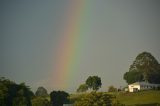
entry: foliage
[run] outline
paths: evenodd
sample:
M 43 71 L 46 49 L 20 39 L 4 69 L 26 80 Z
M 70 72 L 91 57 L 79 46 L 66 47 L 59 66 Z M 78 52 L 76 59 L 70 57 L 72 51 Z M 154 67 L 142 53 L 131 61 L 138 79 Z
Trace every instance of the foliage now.
M 0 106 L 31 106 L 31 98 L 33 95 L 33 94 L 30 90 L 28 86 L 27 87 L 24 83 L 18 84 L 14 83 L 14 82 L 4 78 L 3 76 L 1 79 L 0 77 Z
M 128 84 L 130 84 L 138 81 L 139 82 L 143 80 L 143 76 L 142 72 L 136 71 L 129 71 L 131 72 L 127 72 L 124 74 L 124 78 Z
M 65 104 L 69 103 L 69 98 L 68 100 L 69 94 L 63 91 L 52 91 L 50 94 L 51 104 L 52 102 L 53 106 L 63 106 L 63 104 Z
M 89 76 L 87 80 L 86 81 L 86 85 L 89 86 L 87 87 L 96 91 L 101 87 L 102 83 L 101 82 L 101 78 L 97 76 Z
M 118 89 L 113 86 L 109 86 L 108 91 L 109 92 L 116 92 L 117 90 Z
M 113 96 L 110 95 L 105 93 L 99 92 L 100 93 L 92 92 L 91 93 L 84 95 L 80 98 L 79 97 L 79 101 L 78 99 L 74 104 L 74 106 L 111 106 L 112 104 L 112 102 Z
M 77 90 L 77 92 L 86 92 L 88 90 L 88 86 L 85 84 L 81 84 Z
M 136 58 L 132 65 L 130 67 L 129 72 L 127 72 L 125 73 L 123 78 L 125 79 L 128 84 L 138 81 L 147 81 L 151 83 L 160 83 L 160 65 L 156 59 L 149 53 L 147 52 L 142 52 L 144 53 L 140 53 Z
M 35 95 L 38 96 L 47 96 L 48 95 L 47 90 L 43 87 L 39 87 L 36 92 Z
M 32 106 L 50 106 L 50 102 L 44 97 L 41 97 L 39 96 L 32 99 Z

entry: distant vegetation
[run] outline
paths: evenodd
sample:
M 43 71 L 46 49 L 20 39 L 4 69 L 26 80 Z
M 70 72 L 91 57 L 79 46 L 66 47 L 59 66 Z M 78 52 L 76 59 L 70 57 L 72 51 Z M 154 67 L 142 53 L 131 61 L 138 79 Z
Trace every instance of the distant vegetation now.
M 86 92 L 88 90 L 88 86 L 85 84 L 81 84 L 77 90 L 77 92 Z
M 52 92 L 48 94 L 46 89 L 43 87 L 39 87 L 35 93 L 35 94 L 30 90 L 29 86 L 26 86 L 25 83 L 18 84 L 5 78 L 4 77 L 0 78 L 0 106 L 63 106 L 63 104 L 73 104 L 73 106 L 160 106 L 160 91 L 156 90 L 152 91 L 140 91 L 135 93 L 131 93 L 119 90 L 113 86 L 109 86 L 108 91 L 109 92 L 98 92 L 99 88 L 101 88 L 102 85 L 101 78 L 97 76 L 89 76 L 83 84 L 80 84 L 77 90 L 78 93 L 74 94 L 70 94 L 64 91 L 52 91 Z M 128 84 L 138 81 L 147 81 L 151 83 L 160 83 L 160 65 L 156 59 L 149 53 L 148 52 L 144 52 L 138 55 L 133 63 L 130 67 L 129 72 L 124 73 L 124 78 Z M 89 90 L 91 92 L 86 92 Z
M 37 96 L 39 97 L 33 97 L 32 100 L 32 106 L 51 106 L 50 103 L 50 102 L 46 97 L 42 96 Z
M 90 92 L 92 93 L 85 94 L 79 97 L 75 102 L 74 106 L 112 106 L 112 102 L 113 96 L 105 93 L 99 92 L 100 93 L 94 92 Z
M 95 91 L 96 91 L 101 87 L 102 83 L 101 82 L 101 78 L 97 76 L 89 76 L 86 81 L 85 84 L 81 84 L 77 90 L 77 92 L 85 92 L 89 89 L 91 89 Z
M 4 78 L 3 76 L 1 79 L 0 77 L 0 106 L 31 106 L 31 96 L 32 98 L 34 94 L 33 94 L 31 90 L 30 92 L 30 88 L 23 83 L 19 84 L 17 84 L 14 82 Z
M 36 92 L 35 95 L 36 96 L 48 96 L 47 90 L 43 87 L 39 87 Z
M 32 99 L 32 106 L 50 106 L 50 101 L 46 98 L 49 96 L 46 89 L 43 87 L 38 87 L 37 92 L 36 90 L 35 95 Z
M 109 92 L 114 92 L 118 91 L 117 88 L 116 88 L 113 86 L 109 86 L 108 91 Z
M 67 92 L 63 91 L 54 91 L 50 93 L 51 102 L 53 106 L 63 106 L 63 104 L 69 104 L 70 103 L 68 98 L 69 96 L 69 94 Z

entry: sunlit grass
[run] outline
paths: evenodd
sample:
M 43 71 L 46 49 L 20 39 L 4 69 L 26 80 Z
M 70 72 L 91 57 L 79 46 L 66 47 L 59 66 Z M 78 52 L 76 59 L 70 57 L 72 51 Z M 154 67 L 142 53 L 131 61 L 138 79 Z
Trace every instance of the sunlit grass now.
M 149 104 L 156 103 L 160 103 L 160 91 L 139 91 L 141 92 L 129 93 L 118 93 L 116 94 L 117 100 L 121 103 L 125 104 L 126 105 L 141 104 Z
M 125 105 L 126 106 L 131 106 L 137 104 L 150 104 L 159 103 L 160 105 L 160 91 L 157 91 L 152 90 L 148 91 L 143 91 L 131 93 L 127 92 L 108 92 L 110 93 L 106 92 L 102 92 L 105 93 L 110 94 L 115 96 L 116 97 L 116 101 L 117 99 L 120 103 Z M 77 99 L 82 97 L 88 94 L 89 93 L 84 93 L 80 94 L 74 94 L 70 95 L 70 99 L 74 101 L 78 100 Z

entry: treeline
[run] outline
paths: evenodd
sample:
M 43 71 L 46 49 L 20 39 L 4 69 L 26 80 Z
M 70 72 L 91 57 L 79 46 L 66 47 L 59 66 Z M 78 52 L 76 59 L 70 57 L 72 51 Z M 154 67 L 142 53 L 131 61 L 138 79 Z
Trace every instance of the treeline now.
M 79 95 L 75 98 L 71 98 L 73 97 L 68 93 L 64 91 L 52 91 L 49 95 L 44 87 L 39 87 L 35 93 L 35 95 L 30 89 L 28 85 L 27 87 L 24 83 L 18 84 L 5 78 L 4 77 L 0 78 L 0 106 L 63 106 L 63 104 L 71 104 L 75 106 L 92 106 L 93 103 L 94 105 L 95 106 L 120 106 L 118 105 L 122 106 L 117 102 L 115 102 L 115 97 L 106 93 L 98 92 L 96 91 L 100 88 L 102 84 L 101 82 L 101 78 L 97 76 L 89 76 L 87 80 L 86 81 L 87 89 L 91 89 L 89 93 L 84 94 L 80 96 Z M 79 90 L 81 91 L 82 89 L 80 86 Z
M 49 96 L 46 89 L 42 87 L 39 87 L 35 94 L 30 90 L 29 86 L 27 86 L 23 83 L 19 84 L 14 83 L 16 82 L 10 81 L 10 80 L 3 77 L 1 77 L 0 80 L 0 106 L 63 106 L 63 104 L 68 103 L 66 104 L 70 103 L 70 102 L 69 98 L 68 100 L 69 94 L 63 91 L 52 91 L 50 94 L 50 99 Z
M 30 90 L 28 86 L 27 87 L 24 83 L 18 84 L 17 84 L 14 82 L 4 78 L 3 76 L 1 79 L 0 77 L 0 106 L 30 106 L 32 105 L 31 100 L 31 99 L 34 95 L 32 91 Z
M 103 92 L 97 92 L 102 85 L 101 80 L 101 78 L 97 76 L 89 76 L 85 82 L 78 87 L 77 92 L 80 94 L 76 94 L 76 97 L 64 91 L 52 91 L 49 95 L 44 87 L 39 87 L 35 93 L 35 94 L 30 90 L 29 86 L 26 86 L 25 83 L 18 84 L 3 77 L 0 78 L 0 106 L 63 106 L 63 104 L 72 104 L 75 106 L 125 106 L 122 104 L 118 102 L 120 101 L 116 101 L 116 96 Z M 136 57 L 136 58 L 132 65 L 130 66 L 129 71 L 124 74 L 124 78 L 128 84 L 133 83 L 137 81 L 146 81 L 152 83 L 160 84 L 160 65 L 156 59 L 149 53 L 148 52 L 144 52 L 140 54 Z M 115 86 L 110 86 L 108 90 L 108 92 L 116 92 L 121 90 L 114 87 Z

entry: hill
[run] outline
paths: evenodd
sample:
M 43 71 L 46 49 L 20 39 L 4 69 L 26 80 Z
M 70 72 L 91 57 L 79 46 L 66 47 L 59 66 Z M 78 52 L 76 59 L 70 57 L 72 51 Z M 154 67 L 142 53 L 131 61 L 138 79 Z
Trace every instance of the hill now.
M 151 91 L 142 91 L 134 93 L 117 93 L 116 96 L 117 100 L 121 103 L 126 105 L 127 106 L 131 106 L 137 104 L 149 104 L 147 105 L 143 105 L 146 106 L 152 106 L 151 104 L 153 104 L 158 103 L 159 105 L 157 106 L 160 106 L 160 95 L 160 91 L 153 91 L 149 90 Z M 154 106 L 156 105 L 152 105 Z
M 125 104 L 122 106 L 160 106 L 160 91 L 155 91 L 151 90 L 149 91 L 143 91 L 131 93 L 127 92 L 120 92 L 114 93 L 102 92 L 105 93 L 110 94 L 116 97 L 115 99 L 121 104 Z M 80 98 L 81 98 L 88 94 L 89 93 L 85 93 L 81 94 L 71 94 L 70 97 L 71 101 L 75 102 L 77 100 Z

